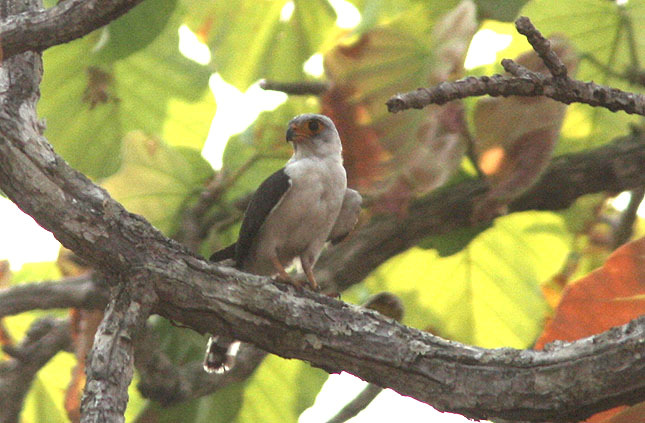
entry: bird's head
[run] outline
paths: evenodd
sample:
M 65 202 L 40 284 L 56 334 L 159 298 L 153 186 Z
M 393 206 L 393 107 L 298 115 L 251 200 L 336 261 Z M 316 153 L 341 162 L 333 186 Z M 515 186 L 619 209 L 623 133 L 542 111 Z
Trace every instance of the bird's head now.
M 295 117 L 289 123 L 286 135 L 287 142 L 292 142 L 294 147 L 294 157 L 301 158 L 314 156 L 319 158 L 332 157 L 336 157 L 341 158 L 342 147 L 339 135 L 334 124 L 331 119 L 326 116 L 318 114 L 304 114 Z

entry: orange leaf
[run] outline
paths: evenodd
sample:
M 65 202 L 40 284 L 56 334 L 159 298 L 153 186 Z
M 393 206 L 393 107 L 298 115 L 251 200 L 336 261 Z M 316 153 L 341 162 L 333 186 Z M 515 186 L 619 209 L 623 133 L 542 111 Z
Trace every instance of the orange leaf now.
M 534 347 L 541 350 L 545 344 L 555 340 L 572 341 L 605 331 L 614 326 L 622 325 L 639 316 L 645 314 L 645 237 L 620 247 L 610 256 L 602 268 L 598 269 L 566 288 L 561 301 L 556 310 L 555 316 L 548 324 Z

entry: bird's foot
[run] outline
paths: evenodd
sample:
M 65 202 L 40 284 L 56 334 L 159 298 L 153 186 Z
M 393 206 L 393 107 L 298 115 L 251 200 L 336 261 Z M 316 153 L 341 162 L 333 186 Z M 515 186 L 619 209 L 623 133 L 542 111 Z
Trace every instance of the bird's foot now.
M 278 274 L 273 277 L 273 280 L 277 282 L 282 283 L 289 284 L 295 287 L 296 289 L 301 290 L 303 289 L 304 285 L 302 281 L 296 280 L 286 273 L 282 274 Z

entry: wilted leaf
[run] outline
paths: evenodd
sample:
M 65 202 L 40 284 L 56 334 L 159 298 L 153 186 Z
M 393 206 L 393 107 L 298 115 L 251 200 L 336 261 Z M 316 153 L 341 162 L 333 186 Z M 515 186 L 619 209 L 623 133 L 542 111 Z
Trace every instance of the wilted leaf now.
M 645 313 L 645 237 L 621 247 L 610 256 L 603 267 L 567 287 L 555 314 L 536 343 L 535 348 L 540 349 L 547 343 L 556 340 L 572 341 L 605 331 L 614 326 L 621 325 Z
M 474 112 L 474 122 L 476 139 L 475 151 L 480 169 L 486 176 L 491 189 L 484 196 L 476 201 L 473 214 L 473 221 L 486 221 L 504 212 L 506 205 L 535 183 L 548 164 L 557 140 L 567 106 L 545 97 L 480 98 Z M 551 41 L 554 50 L 567 66 L 570 74 L 574 74 L 577 64 L 577 58 L 566 40 L 560 37 L 552 37 Z M 548 73 L 547 69 L 535 52 L 531 51 L 517 58 L 518 63 L 535 72 Z
M 180 213 L 187 204 L 189 199 L 200 192 L 205 182 L 212 174 L 212 168 L 193 150 L 180 150 L 166 145 L 158 139 L 147 136 L 141 132 L 132 132 L 126 136 L 123 143 L 124 153 L 124 161 L 122 167 L 116 174 L 105 180 L 104 187 L 130 211 L 141 214 L 159 229 L 168 234 L 174 231 L 181 219 Z
M 404 211 L 408 201 L 414 195 L 427 192 L 445 182 L 457 169 L 463 153 L 462 133 L 465 127 L 461 105 L 456 103 L 446 108 L 429 108 L 423 111 L 398 115 L 389 114 L 383 104 L 394 93 L 434 83 L 448 77 L 459 77 L 463 71 L 463 62 L 468 45 L 476 28 L 473 2 L 463 1 L 453 10 L 434 22 L 429 20 L 423 5 L 418 5 L 392 19 L 361 33 L 358 39 L 349 39 L 327 53 L 324 58 L 325 71 L 333 87 L 322 98 L 322 111 L 334 120 L 345 143 L 345 155 L 349 184 L 364 191 L 369 190 L 379 194 L 382 211 Z

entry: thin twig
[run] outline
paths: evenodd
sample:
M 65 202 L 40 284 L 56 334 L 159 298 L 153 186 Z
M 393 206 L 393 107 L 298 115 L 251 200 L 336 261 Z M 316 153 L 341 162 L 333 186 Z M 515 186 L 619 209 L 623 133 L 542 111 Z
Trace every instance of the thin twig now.
M 388 110 L 393 113 L 412 108 L 420 109 L 431 104 L 443 104 L 449 101 L 475 96 L 487 95 L 494 96 L 545 96 L 566 104 L 577 102 L 606 108 L 612 111 L 622 110 L 627 113 L 645 115 L 645 95 L 627 92 L 590 82 L 584 82 L 568 78 L 566 67 L 551 48 L 550 42 L 544 38 L 527 17 L 521 17 L 516 22 L 517 31 L 524 34 L 552 74 L 546 75 L 530 71 L 509 59 L 504 59 L 502 63 L 506 70 L 515 76 L 506 76 L 498 75 L 466 78 L 455 82 L 444 82 L 431 88 L 420 88 L 414 91 L 395 95 L 386 102 Z
M 314 81 L 286 82 L 273 81 L 264 79 L 260 81 L 260 87 L 265 90 L 270 90 L 283 92 L 290 95 L 321 95 L 329 89 L 330 85 L 328 82 Z

